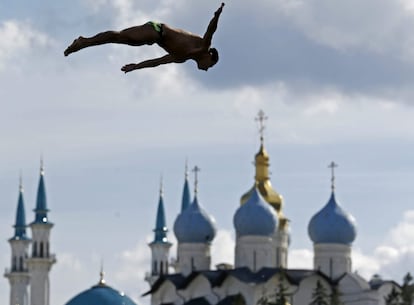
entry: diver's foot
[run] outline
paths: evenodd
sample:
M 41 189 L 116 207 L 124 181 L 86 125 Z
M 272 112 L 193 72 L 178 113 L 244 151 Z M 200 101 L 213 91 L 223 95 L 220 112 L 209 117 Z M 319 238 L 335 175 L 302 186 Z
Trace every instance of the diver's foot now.
M 67 56 L 72 53 L 78 51 L 83 48 L 82 42 L 85 38 L 81 36 L 78 37 L 78 38 L 74 40 L 72 44 L 64 51 L 64 55 Z

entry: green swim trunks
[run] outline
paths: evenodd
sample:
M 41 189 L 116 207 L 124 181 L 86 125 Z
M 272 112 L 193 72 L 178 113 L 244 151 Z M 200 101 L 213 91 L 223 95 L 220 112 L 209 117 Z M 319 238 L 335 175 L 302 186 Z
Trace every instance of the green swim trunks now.
M 162 24 L 157 22 L 151 21 L 150 21 L 146 23 L 150 25 L 154 28 L 154 30 L 157 32 L 161 35 L 162 35 Z

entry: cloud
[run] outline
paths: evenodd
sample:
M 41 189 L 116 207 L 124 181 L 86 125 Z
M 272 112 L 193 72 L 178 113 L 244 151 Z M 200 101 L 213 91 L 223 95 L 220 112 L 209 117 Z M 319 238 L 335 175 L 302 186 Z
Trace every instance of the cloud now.
M 221 229 L 217 231 L 217 234 L 212 244 L 211 250 L 212 258 L 212 268 L 215 268 L 216 265 L 222 263 L 226 263 L 234 265 L 234 259 L 235 243 L 233 233 L 227 230 Z
M 290 249 L 289 251 L 288 264 L 289 268 L 294 269 L 312 269 L 313 267 L 313 251 L 312 251 L 308 249 Z
M 355 269 L 363 275 L 368 278 L 377 273 L 388 279 L 393 279 L 399 283 L 407 272 L 412 272 L 411 268 L 414 264 L 414 248 L 413 244 L 414 238 L 414 210 L 410 210 L 405 212 L 400 222 L 386 234 L 383 242 L 374 249 L 373 253 L 368 254 L 364 254 L 358 249 L 353 252 L 353 258 Z
M 149 298 L 141 298 L 141 295 L 145 292 L 149 290 L 149 285 L 144 279 L 146 273 L 150 271 L 151 263 L 151 253 L 147 241 L 151 238 L 147 236 L 146 240 L 139 240 L 134 248 L 121 251 L 117 254 L 119 262 L 118 269 L 115 274 L 115 281 L 116 287 L 124 292 L 138 304 L 149 304 Z
M 50 38 L 44 33 L 40 32 L 35 29 L 28 23 L 16 20 L 8 20 L 0 23 L 0 37 L 3 37 L 0 41 L 0 71 L 7 63 L 12 68 L 10 58 L 18 59 L 25 52 L 30 50 L 35 47 L 39 46 L 43 47 L 49 45 L 51 42 Z

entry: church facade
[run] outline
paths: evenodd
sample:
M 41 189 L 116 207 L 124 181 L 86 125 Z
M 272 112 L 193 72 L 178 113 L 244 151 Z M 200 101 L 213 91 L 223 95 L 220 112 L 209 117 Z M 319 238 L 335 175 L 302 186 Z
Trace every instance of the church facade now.
M 244 304 L 248 305 L 275 304 L 309 305 L 317 297 L 324 299 L 327 304 L 360 305 L 385 305 L 385 299 L 393 289 L 399 289 L 398 284 L 392 281 L 385 281 L 376 275 L 369 281 L 352 271 L 352 244 L 356 237 L 356 224 L 354 218 L 342 208 L 336 199 L 335 186 L 335 163 L 331 162 L 332 176 L 331 194 L 326 205 L 310 219 L 308 230 L 309 236 L 313 243 L 314 259 L 312 270 L 290 269 L 288 263 L 290 234 L 288 220 L 283 213 L 283 197 L 272 188 L 269 172 L 269 156 L 265 148 L 262 133 L 260 148 L 255 157 L 255 179 L 250 190 L 242 196 L 239 208 L 234 211 L 233 219 L 236 241 L 234 252 L 234 264 L 220 264 L 215 267 L 211 266 L 211 245 L 214 241 L 216 230 L 214 219 L 210 215 L 200 204 L 197 195 L 197 166 L 196 168 L 194 197 L 191 201 L 187 172 L 185 178 L 182 199 L 181 210 L 175 221 L 173 229 L 178 242 L 175 262 L 171 262 L 170 253 L 171 244 L 168 240 L 162 189 L 159 197 L 154 240 L 149 244 L 152 259 L 151 268 L 145 277 L 151 288 L 143 296 L 150 296 L 152 305 L 171 304 L 177 305 L 188 304 L 220 305 L 225 304 Z M 259 121 L 263 124 L 263 114 L 259 114 Z M 261 132 L 265 128 L 261 124 Z

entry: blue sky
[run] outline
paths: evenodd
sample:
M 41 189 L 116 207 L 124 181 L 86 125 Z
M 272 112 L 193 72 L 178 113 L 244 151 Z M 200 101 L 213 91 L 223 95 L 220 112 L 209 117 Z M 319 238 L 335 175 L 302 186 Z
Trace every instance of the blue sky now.
M 212 43 L 220 52 L 220 62 L 207 72 L 199 71 L 192 62 L 123 74 L 120 69 L 123 65 L 162 55 L 163 51 L 155 46 L 134 47 L 109 45 L 86 49 L 65 58 L 62 51 L 79 35 L 89 36 L 103 30 L 120 29 L 154 19 L 201 35 L 220 2 L 158 1 L 107 0 L 45 1 L 35 4 L 4 0 L 0 4 L 0 130 L 1 148 L 0 203 L 3 212 L 0 216 L 1 260 L 4 267 L 10 266 L 9 247 L 6 241 L 11 235 L 18 193 L 19 172 L 23 173 L 27 219 L 31 222 L 38 180 L 40 156 L 44 157 L 50 218 L 56 225 L 52 233 L 52 250 L 57 254 L 58 262 L 51 272 L 52 304 L 63 304 L 76 294 L 97 282 L 100 263 L 103 258 L 108 283 L 144 304 L 149 301 L 138 296 L 148 288 L 143 280 L 150 256 L 148 245 L 154 225 L 160 177 L 163 176 L 167 221 L 170 229 L 179 210 L 186 161 L 201 168 L 199 198 L 202 205 L 215 217 L 220 230 L 213 247 L 213 262 L 231 261 L 234 239 L 232 218 L 240 197 L 253 183 L 254 170 L 252 162 L 260 143 L 254 118 L 261 108 L 266 114 L 265 144 L 271 158 L 272 185 L 285 197 L 285 214 L 291 221 L 292 237 L 290 267 L 311 267 L 311 245 L 306 230 L 309 219 L 328 201 L 330 189 L 330 172 L 327 166 L 333 159 L 337 164 L 337 199 L 358 221 L 358 236 L 354 246 L 354 267 L 367 278 L 376 272 L 399 281 L 406 271 L 414 272 L 414 211 L 412 207 L 414 168 L 412 153 L 414 146 L 413 98 L 414 60 L 414 7 L 409 0 L 390 1 L 382 0 L 355 1 L 289 0 L 228 1 Z M 0 298 L 7 303 L 9 287 L 6 278 L 0 286 Z

